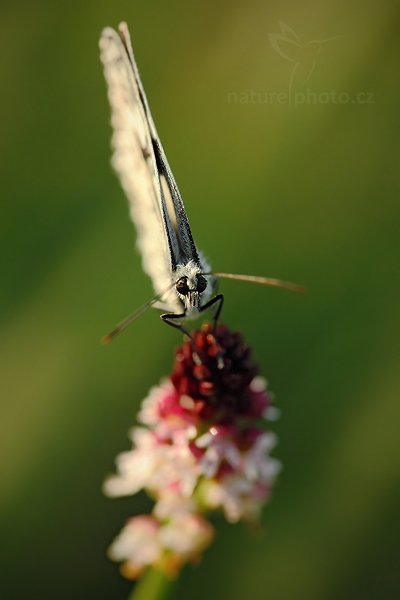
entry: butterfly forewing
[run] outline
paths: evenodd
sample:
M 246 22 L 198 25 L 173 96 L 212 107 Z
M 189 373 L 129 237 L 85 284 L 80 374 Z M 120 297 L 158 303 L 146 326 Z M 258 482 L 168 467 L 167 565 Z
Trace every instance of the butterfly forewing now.
M 156 130 L 135 62 L 127 26 L 123 23 L 119 27 L 119 34 L 109 27 L 104 30 L 100 39 L 101 58 L 108 87 L 108 95 L 111 107 L 113 132 L 112 142 L 113 150 L 113 165 L 120 177 L 122 185 L 129 201 L 131 216 L 137 230 L 137 244 L 142 257 L 144 269 L 152 279 L 154 289 L 157 294 L 163 293 L 162 300 L 170 310 L 177 310 L 181 308 L 173 288 L 165 294 L 165 290 L 173 281 L 173 274 L 178 264 L 184 264 L 191 260 L 200 265 L 199 257 L 192 236 L 183 203 Z
M 193 260 L 199 264 L 199 257 L 191 232 L 187 216 L 181 196 L 156 129 L 151 113 L 147 99 L 139 74 L 135 60 L 128 28 L 125 22 L 119 25 L 120 35 L 126 49 L 135 76 L 151 136 L 152 140 L 154 156 L 156 162 L 156 166 L 161 185 L 161 193 L 164 197 L 165 205 L 171 224 L 174 226 L 178 248 L 173 247 L 176 263 L 183 263 Z
M 111 107 L 113 132 L 112 142 L 113 150 L 113 165 L 119 176 L 125 192 L 128 198 L 131 215 L 137 230 L 137 244 L 142 257 L 143 267 L 152 280 L 155 293 L 162 293 L 171 283 L 171 245 L 178 247 L 174 230 L 168 223 L 165 205 L 160 190 L 160 182 L 153 147 L 152 138 L 136 75 L 126 48 L 120 36 L 110 27 L 103 31 L 100 40 L 101 58 L 108 87 L 108 95 Z M 171 293 L 163 299 L 175 309 L 177 304 L 175 294 Z

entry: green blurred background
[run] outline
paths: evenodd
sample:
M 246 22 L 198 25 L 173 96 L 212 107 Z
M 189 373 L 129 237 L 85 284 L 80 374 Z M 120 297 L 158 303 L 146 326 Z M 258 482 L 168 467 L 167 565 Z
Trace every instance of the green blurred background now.
M 319 600 L 389 599 L 400 597 L 398 509 L 400 497 L 398 348 L 399 264 L 399 8 L 397 2 L 270 1 L 136 2 L 2 2 L 0 25 L 1 69 L 1 262 L 1 496 L 3 543 L 2 598 L 75 599 L 124 599 L 132 587 L 105 556 L 105 549 L 129 515 L 149 510 L 145 496 L 111 501 L 102 497 L 101 484 L 117 453 L 129 446 L 126 433 L 147 390 L 169 371 L 179 334 L 160 323 L 157 312 L 151 310 L 109 347 L 100 346 L 99 337 L 152 293 L 150 283 L 142 272 L 123 194 L 110 166 L 109 106 L 98 56 L 98 35 L 103 26 L 129 21 L 134 47 L 158 129 L 183 195 L 196 239 L 217 270 L 262 274 L 303 282 L 310 290 L 305 297 L 237 282 L 223 282 L 225 323 L 244 332 L 275 394 L 283 416 L 275 428 L 281 440 L 276 452 L 285 467 L 264 517 L 264 535 L 256 536 L 243 527 L 218 523 L 218 537 L 199 567 L 185 568 L 176 598 Z M 310 77 L 306 84 L 295 80 L 295 91 L 311 90 L 318 98 L 298 106 L 273 99 L 276 92 L 287 93 L 293 64 L 271 46 L 268 33 L 280 33 L 280 21 L 290 26 L 303 42 L 296 60 Z M 349 101 L 338 103 L 320 92 L 345 93 Z M 322 45 L 316 59 L 310 41 L 336 37 Z

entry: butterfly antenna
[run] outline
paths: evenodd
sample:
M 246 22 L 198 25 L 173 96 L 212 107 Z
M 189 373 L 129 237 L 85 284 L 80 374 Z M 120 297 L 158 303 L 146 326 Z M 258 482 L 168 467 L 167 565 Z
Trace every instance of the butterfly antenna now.
M 128 316 L 115 326 L 116 327 L 107 334 L 101 338 L 101 342 L 106 345 L 110 343 L 117 335 L 123 331 L 135 320 L 139 317 L 150 307 L 162 298 L 162 296 L 175 284 L 172 284 L 161 293 L 146 302 L 135 310 Z
M 295 283 L 284 281 L 279 279 L 248 275 L 226 273 L 216 272 L 210 273 L 203 273 L 203 275 L 213 275 L 220 278 L 230 279 L 242 281 L 275 287 L 285 289 L 296 292 L 304 293 L 306 291 L 304 286 Z

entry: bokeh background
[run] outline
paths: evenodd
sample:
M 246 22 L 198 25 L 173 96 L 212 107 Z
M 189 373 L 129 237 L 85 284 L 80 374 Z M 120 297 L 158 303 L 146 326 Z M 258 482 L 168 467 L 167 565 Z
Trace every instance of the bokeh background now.
M 142 271 L 124 196 L 110 166 L 109 110 L 98 54 L 98 37 L 101 27 L 128 20 L 139 66 L 162 141 L 183 194 L 195 236 L 216 269 L 274 276 L 305 283 L 309 293 L 304 297 L 235 282 L 222 282 L 226 298 L 223 321 L 244 333 L 275 394 L 283 416 L 275 428 L 281 441 L 275 453 L 285 464 L 272 500 L 263 515 L 264 535 L 218 521 L 218 538 L 199 566 L 185 568 L 175 598 L 314 600 L 381 600 L 399 597 L 398 507 L 400 498 L 399 371 L 399 8 L 397 2 L 269 1 L 137 2 L 68 2 L 2 2 L 0 24 L 1 72 L 1 354 L 1 512 L 3 559 L 1 582 L 3 599 L 125 599 L 131 587 L 105 555 L 107 546 L 129 515 L 149 510 L 145 496 L 111 501 L 101 496 L 101 481 L 113 468 L 114 455 L 129 447 L 126 433 L 147 390 L 170 370 L 173 350 L 180 340 L 176 332 L 160 323 L 156 311 L 149 311 L 108 348 L 100 345 L 99 338 L 120 319 L 151 296 L 151 285 Z M 273 48 L 269 34 L 282 32 L 280 23 L 290 27 L 302 42 L 296 48 L 282 40 Z M 309 93 L 300 106 L 286 99 L 294 64 L 300 65 L 291 91 Z M 331 91 L 344 94 L 336 103 Z M 308 42 L 336 38 L 319 45 Z

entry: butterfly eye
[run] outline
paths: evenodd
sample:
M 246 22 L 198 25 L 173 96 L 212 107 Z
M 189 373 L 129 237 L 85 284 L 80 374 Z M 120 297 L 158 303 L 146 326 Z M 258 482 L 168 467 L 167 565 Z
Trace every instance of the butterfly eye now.
M 201 293 L 206 289 L 207 285 L 207 281 L 205 277 L 201 275 L 197 277 L 197 290 L 200 294 Z
M 180 279 L 179 279 L 177 283 L 176 284 L 176 291 L 182 295 L 187 295 L 189 290 L 187 283 L 187 278 L 185 277 Z

